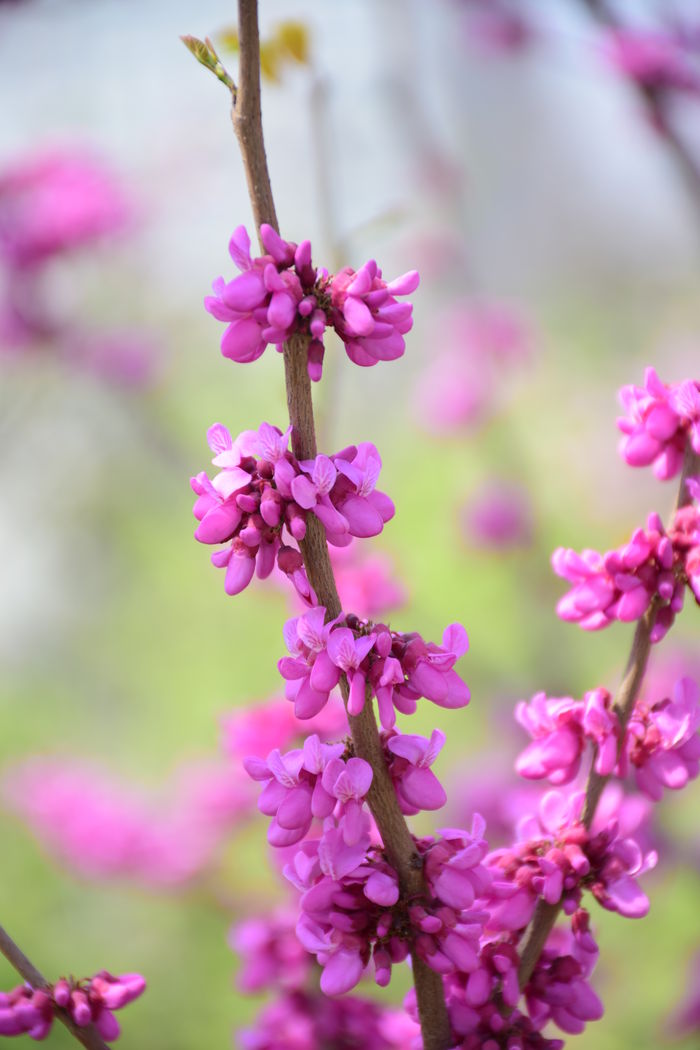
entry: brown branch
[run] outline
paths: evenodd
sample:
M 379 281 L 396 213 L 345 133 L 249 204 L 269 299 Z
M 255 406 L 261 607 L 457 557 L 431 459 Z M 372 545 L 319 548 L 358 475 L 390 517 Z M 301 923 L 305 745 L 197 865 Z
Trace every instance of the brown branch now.
M 232 119 L 242 156 L 256 227 L 266 223 L 279 230 L 267 164 L 261 118 L 259 44 L 257 0 L 238 0 L 240 62 L 238 91 L 234 101 Z M 355 754 L 371 764 L 373 776 L 368 803 L 381 835 L 388 861 L 396 871 L 403 894 L 408 897 L 425 892 L 421 859 L 400 809 L 384 758 L 373 707 L 368 701 L 361 714 L 350 718 Z M 311 386 L 307 368 L 308 336 L 296 333 L 285 345 L 284 355 L 287 398 L 292 434 L 292 450 L 298 459 L 314 458 L 317 452 Z M 452 1040 L 441 978 L 412 951 L 414 982 L 425 1050 L 446 1050 Z M 329 618 L 337 616 L 341 609 L 323 525 L 314 515 L 308 515 L 306 537 L 300 544 L 309 580 Z M 342 679 L 341 689 L 346 703 L 348 694 L 347 680 Z
M 618 743 L 618 751 L 622 748 L 627 725 L 632 714 L 644 676 L 651 647 L 651 636 L 658 609 L 658 599 L 654 598 L 644 615 L 637 623 L 625 672 L 613 706 L 620 724 L 620 737 Z M 550 905 L 541 899 L 538 904 L 522 950 L 519 971 L 519 981 L 521 989 L 527 984 L 558 916 L 561 904 Z M 587 829 L 591 827 L 603 789 L 611 776 L 600 776 L 592 766 L 587 783 L 582 820 Z M 700 473 L 700 456 L 694 453 L 688 441 L 673 515 L 690 500 L 685 480 Z
M 673 90 L 661 84 L 654 85 L 642 83 L 630 78 L 653 126 L 663 135 L 669 148 L 675 159 L 694 201 L 695 206 L 700 210 L 700 163 L 689 146 L 675 127 L 669 117 L 669 105 L 672 99 Z M 624 31 L 625 27 L 618 19 L 606 0 L 582 0 L 583 5 L 595 20 L 614 31 Z
M 50 990 L 51 986 L 16 944 L 2 926 L 0 926 L 0 951 L 10 964 L 25 981 L 35 990 Z M 54 1005 L 54 1011 L 56 1016 L 65 1026 L 77 1041 L 89 1050 L 109 1050 L 108 1046 L 102 1039 L 92 1024 L 84 1027 L 78 1026 L 67 1011 Z

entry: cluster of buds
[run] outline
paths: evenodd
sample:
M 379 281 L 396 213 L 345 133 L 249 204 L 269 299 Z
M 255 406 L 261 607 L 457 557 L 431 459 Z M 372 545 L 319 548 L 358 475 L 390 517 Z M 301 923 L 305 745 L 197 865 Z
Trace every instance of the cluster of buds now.
M 584 630 L 599 630 L 615 621 L 630 622 L 641 619 L 654 599 L 658 604 L 651 640 L 659 642 L 671 627 L 676 615 L 683 607 L 686 586 L 690 586 L 696 601 L 700 604 L 700 505 L 693 503 L 679 509 L 668 533 L 657 513 L 649 515 L 646 528 L 636 530 L 628 544 L 604 554 L 588 549 L 579 554 L 572 549 L 558 548 L 551 557 L 554 572 L 574 586 L 557 604 L 557 613 L 562 620 L 578 623 Z M 694 494 L 698 489 L 694 483 L 690 489 Z
M 392 729 L 396 721 L 395 708 L 406 715 L 414 713 L 419 699 L 424 697 L 445 708 L 459 708 L 467 705 L 470 697 L 468 687 L 453 668 L 455 663 L 469 648 L 465 629 L 459 623 L 448 626 L 443 633 L 442 646 L 424 641 L 418 633 L 405 634 L 392 631 L 385 625 L 362 621 L 351 613 L 325 623 L 326 608 L 318 606 L 287 622 L 283 632 L 290 655 L 279 660 L 279 672 L 287 683 L 285 691 L 288 699 L 294 702 L 296 717 L 305 718 L 317 714 L 324 706 L 343 673 L 347 677 L 349 688 L 348 713 L 356 716 L 363 710 L 368 692 L 376 696 L 381 723 L 386 730 Z
M 140 996 L 147 985 L 141 974 L 132 973 L 116 976 L 101 970 L 95 977 L 79 981 L 61 978 L 54 985 L 35 989 L 27 984 L 16 987 L 8 993 L 0 993 L 0 1035 L 9 1036 L 27 1034 L 35 1040 L 44 1040 L 50 1032 L 57 1008 L 64 1011 L 79 1028 L 94 1024 L 103 1041 L 112 1042 L 120 1035 L 120 1027 L 113 1011 L 120 1009 Z
M 391 499 L 375 488 L 382 462 L 375 447 L 369 443 L 348 447 L 332 457 L 320 456 L 300 464 L 288 449 L 290 427 L 284 433 L 270 424 L 262 424 L 258 431 L 245 431 L 234 440 L 226 427 L 215 423 L 206 435 L 214 455 L 213 464 L 221 469 L 212 480 L 203 471 L 190 481 L 197 498 L 192 512 L 199 522 L 194 538 L 205 544 L 229 544 L 212 555 L 212 564 L 226 570 L 225 591 L 232 596 L 246 589 L 256 571 L 260 579 L 268 578 L 276 563 L 291 579 L 304 600 L 314 605 L 315 596 L 307 581 L 297 543 L 306 536 L 306 515 L 312 511 L 324 526 L 329 542 L 342 546 L 350 543 L 353 536 L 376 536 L 395 512 Z
M 331 277 L 326 270 L 312 267 L 310 241 L 299 244 L 284 240 L 268 225 L 262 224 L 260 234 L 266 255 L 252 259 L 250 252 L 250 240 L 244 226 L 238 227 L 231 238 L 228 251 L 241 274 L 228 283 L 220 276 L 213 284 L 214 295 L 205 299 L 206 309 L 218 320 L 229 323 L 221 342 L 222 355 L 237 362 L 248 363 L 260 357 L 269 344 L 281 351 L 285 342 L 296 333 L 308 337 L 308 370 L 310 378 L 316 381 L 321 378 L 324 353 L 323 337 L 326 327 L 331 326 L 343 342 L 349 359 L 360 365 L 367 366 L 401 357 L 405 348 L 404 335 L 412 328 L 412 306 L 408 303 L 399 303 L 395 297 L 412 293 L 419 284 L 418 272 L 412 271 L 388 284 L 374 261 L 368 261 L 358 272 L 347 267 Z

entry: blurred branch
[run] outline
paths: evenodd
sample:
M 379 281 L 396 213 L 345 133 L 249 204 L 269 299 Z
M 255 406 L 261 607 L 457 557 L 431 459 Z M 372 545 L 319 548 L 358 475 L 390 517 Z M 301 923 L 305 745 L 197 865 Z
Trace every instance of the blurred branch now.
M 626 728 L 633 711 L 644 676 L 651 647 L 651 636 L 658 609 L 658 601 L 653 599 L 644 616 L 638 621 L 626 667 L 625 674 L 617 694 L 613 708 L 620 723 L 620 737 L 618 743 L 618 750 L 622 748 Z M 519 972 L 519 982 L 521 991 L 528 982 L 554 925 L 561 908 L 561 904 L 549 904 L 541 898 L 538 904 L 522 950 Z M 602 792 L 610 776 L 602 777 L 591 767 L 587 783 L 583 812 L 583 822 L 587 830 L 591 827 Z M 691 500 L 685 480 L 700 473 L 700 459 L 688 442 L 676 500 L 672 516 Z
M 653 125 L 664 138 L 683 176 L 693 198 L 696 207 L 700 212 L 700 162 L 674 126 L 669 116 L 669 106 L 674 90 L 662 84 L 644 84 L 630 77 L 633 86 L 642 102 Z M 606 0 L 580 0 L 593 19 L 614 32 L 624 32 L 627 27 L 618 18 Z
M 0 925 L 0 951 L 15 970 L 33 989 L 51 991 L 51 986 L 15 943 L 5 930 Z M 77 1041 L 89 1050 L 109 1050 L 108 1046 L 102 1039 L 92 1024 L 82 1027 L 77 1025 L 68 1012 L 54 1004 L 54 1014 L 65 1026 Z

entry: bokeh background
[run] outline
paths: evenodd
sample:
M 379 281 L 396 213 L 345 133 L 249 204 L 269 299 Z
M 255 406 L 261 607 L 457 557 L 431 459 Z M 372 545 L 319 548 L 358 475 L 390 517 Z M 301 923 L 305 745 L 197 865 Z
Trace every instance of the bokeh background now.
M 94 807 L 99 788 L 176 826 L 189 802 L 177 776 L 184 763 L 226 769 L 220 717 L 233 709 L 280 693 L 281 624 L 291 611 L 283 589 L 268 585 L 229 599 L 203 548 L 192 540 L 190 475 L 208 467 L 205 429 L 217 419 L 234 431 L 286 419 L 281 361 L 271 349 L 255 366 L 234 366 L 219 355 L 220 326 L 201 307 L 213 277 L 233 275 L 226 244 L 234 226 L 252 221 L 224 89 L 188 56 L 178 34 L 212 35 L 233 72 L 237 61 L 225 45 L 235 6 L 216 0 L 19 0 L 0 4 L 1 163 L 6 172 L 49 150 L 92 158 L 124 201 L 124 217 L 102 235 L 48 256 L 22 293 L 27 317 L 6 316 L 0 364 L 1 488 L 0 685 L 0 920 L 45 973 L 139 970 L 148 977 L 149 993 L 125 1014 L 123 1044 L 173 1050 L 229 1045 L 260 1004 L 237 993 L 227 933 L 234 918 L 268 908 L 282 892 L 264 852 L 265 819 L 233 817 L 193 877 L 161 883 L 122 876 L 94 878 L 58 848 L 69 809 Z M 578 0 L 510 5 L 523 32 L 499 33 L 473 2 L 263 0 L 262 37 L 271 40 L 283 20 L 301 21 L 309 35 L 308 61 L 281 60 L 264 86 L 263 109 L 271 174 L 284 236 L 312 240 L 317 264 L 357 266 L 374 256 L 389 277 L 416 266 L 422 274 L 405 358 L 369 371 L 352 366 L 338 346 L 329 347 L 323 382 L 315 391 L 325 449 L 371 439 L 383 454 L 382 486 L 394 497 L 398 515 L 376 543 L 408 593 L 391 622 L 438 640 L 446 622 L 463 621 L 472 644 L 462 668 L 473 694 L 467 711 L 420 710 L 412 731 L 446 730 L 449 741 L 436 769 L 452 789 L 450 822 L 467 821 L 489 776 L 508 767 L 524 740 L 511 720 L 513 705 L 540 689 L 571 696 L 619 682 L 632 631 L 620 625 L 591 636 L 557 620 L 553 609 L 563 588 L 548 566 L 555 545 L 613 547 L 652 509 L 667 513 L 674 493 L 616 456 L 616 391 L 653 363 L 667 382 L 697 374 L 700 357 L 700 199 L 668 139 L 652 126 L 636 85 L 609 60 L 600 27 Z M 638 923 L 595 910 L 602 950 L 596 981 L 607 1017 L 569 1045 L 604 1049 L 660 1046 L 700 939 L 697 790 L 661 805 L 659 834 L 668 837 L 657 871 L 647 878 L 652 914 Z M 35 808 L 55 836 L 34 834 L 18 800 L 29 759 L 82 775 L 54 811 L 39 790 Z M 651 666 L 665 680 L 698 662 L 697 609 L 688 607 Z M 635 25 L 693 16 L 693 4 L 634 2 L 618 8 Z M 691 151 L 700 144 L 700 102 L 690 90 L 674 101 L 674 121 Z M 0 210 L 13 206 L 12 190 L 0 181 Z M 15 288 L 7 269 L 3 294 L 7 305 Z M 0 961 L 0 986 L 17 983 Z M 68 1035 L 55 1029 L 50 1043 L 69 1046 Z

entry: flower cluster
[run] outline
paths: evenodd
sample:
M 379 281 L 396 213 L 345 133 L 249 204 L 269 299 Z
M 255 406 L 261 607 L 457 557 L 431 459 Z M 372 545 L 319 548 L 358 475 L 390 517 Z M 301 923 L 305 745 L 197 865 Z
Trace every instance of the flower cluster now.
M 0 173 L 0 253 L 15 266 L 23 268 L 36 267 L 50 258 L 92 242 L 99 237 L 123 228 L 130 212 L 127 203 L 111 174 L 94 158 L 81 152 L 64 149 L 47 152 L 28 157 Z
M 477 966 L 479 939 L 485 914 L 470 910 L 476 898 L 484 894 L 491 879 L 482 863 L 488 848 L 483 836 L 484 825 L 476 818 L 471 832 L 444 829 L 441 839 L 418 840 L 416 846 L 424 861 L 427 894 L 420 900 L 402 899 L 395 871 L 385 861 L 379 848 L 371 846 L 367 832 L 358 842 L 348 846 L 338 828 L 326 831 L 321 841 L 306 841 L 284 873 L 302 895 L 297 933 L 303 945 L 316 955 L 323 968 L 321 989 L 332 996 L 348 991 L 359 981 L 371 958 L 377 984 L 384 985 L 390 982 L 392 965 L 405 959 L 412 943 L 419 956 L 437 973 L 468 972 Z
M 584 630 L 597 630 L 608 626 L 614 621 L 629 622 L 641 619 L 655 598 L 658 606 L 651 641 L 658 642 L 666 634 L 683 605 L 686 584 L 690 586 L 696 599 L 700 604 L 700 508 L 696 503 L 680 508 L 668 533 L 657 513 L 649 515 L 646 529 L 636 529 L 628 544 L 604 554 L 588 549 L 579 554 L 571 549 L 557 548 L 552 557 L 553 571 L 574 586 L 557 604 L 557 613 L 562 620 L 578 623 Z
M 625 775 L 629 768 L 633 769 L 637 788 L 654 801 L 660 801 L 664 788 L 678 790 L 697 777 L 700 769 L 700 690 L 693 680 L 686 677 L 676 683 L 671 696 L 652 704 L 638 699 L 628 725 L 624 749 L 621 756 L 620 775 Z
M 312 461 L 298 462 L 288 448 L 291 427 L 284 432 L 266 423 L 256 431 L 245 431 L 234 440 L 225 426 L 215 423 L 206 435 L 214 455 L 213 464 L 221 468 L 211 481 L 204 471 L 190 480 L 197 499 L 192 510 L 199 523 L 194 537 L 204 544 L 229 544 L 212 555 L 212 564 L 226 569 L 225 590 L 231 596 L 246 589 L 256 571 L 260 579 L 268 578 L 276 563 L 292 580 L 299 594 L 312 605 L 316 597 L 308 584 L 296 543 L 306 536 L 306 515 L 312 511 L 324 526 L 328 541 L 343 547 L 354 537 L 376 536 L 395 512 L 391 499 L 375 488 L 382 462 L 374 445 L 366 443 L 346 448 L 331 458 L 320 454 Z
M 165 786 L 164 798 L 156 799 L 135 791 L 131 785 L 112 779 L 100 770 L 38 755 L 6 773 L 3 785 L 4 802 L 25 821 L 38 840 L 54 856 L 86 879 L 127 879 L 152 888 L 179 887 L 196 877 L 218 852 L 225 838 L 248 817 L 252 799 L 251 785 L 240 768 L 212 762 L 196 766 L 183 766 Z
M 590 740 L 596 747 L 595 769 L 600 776 L 609 776 L 615 768 L 620 734 L 619 720 L 611 707 L 612 697 L 606 689 L 598 688 L 585 694 L 583 700 L 577 701 L 567 697 L 561 698 L 548 697 L 542 692 L 535 695 L 529 703 L 522 702 L 517 705 L 515 715 L 517 721 L 533 737 L 533 741 L 517 759 L 515 768 L 520 775 L 528 779 L 547 778 L 553 785 L 563 785 L 574 779 L 578 773 L 586 742 Z
M 700 691 L 694 680 L 685 677 L 675 684 L 672 697 L 651 704 L 644 700 L 637 700 L 623 738 L 618 761 L 618 749 L 621 733 L 618 716 L 611 708 L 611 697 L 607 691 L 599 688 L 587 693 L 582 701 L 565 698 L 551 698 L 540 692 L 528 703 L 520 703 L 516 709 L 516 719 L 533 737 L 533 741 L 521 754 L 516 762 L 516 771 L 528 779 L 546 778 L 554 785 L 566 784 L 576 777 L 587 740 L 596 746 L 595 771 L 602 776 L 616 775 L 624 778 L 631 767 L 634 771 L 637 788 L 656 802 L 662 798 L 664 788 L 680 789 L 700 773 Z
M 282 677 L 286 679 L 286 697 L 294 702 L 297 717 L 306 718 L 317 714 L 324 706 L 343 673 L 347 676 L 350 693 L 347 711 L 356 716 L 363 710 L 368 691 L 377 698 L 381 723 L 386 730 L 395 725 L 395 708 L 406 715 L 415 712 L 418 699 L 424 697 L 443 707 L 456 708 L 466 706 L 470 699 L 469 689 L 453 668 L 455 663 L 468 649 L 467 633 L 460 624 L 451 624 L 443 633 L 442 646 L 424 641 L 418 633 L 404 634 L 392 631 L 385 625 L 362 621 L 352 614 L 325 623 L 326 608 L 318 606 L 286 622 L 284 630 L 285 642 L 291 655 L 280 660 L 278 666 Z
M 579 908 L 583 891 L 588 888 L 603 907 L 629 917 L 641 917 L 648 912 L 649 902 L 635 880 L 657 863 L 655 852 L 644 855 L 634 838 L 619 838 L 617 820 L 613 817 L 600 829 L 588 830 L 581 821 L 583 794 L 577 793 L 570 797 L 553 790 L 543 797 L 537 817 L 525 818 L 518 827 L 518 843 L 490 853 L 486 863 L 493 876 L 488 926 L 495 931 L 520 931 L 531 921 L 538 898 L 555 905 L 561 903 L 566 914 L 572 914 Z
M 230 254 L 241 274 L 228 283 L 220 276 L 213 284 L 214 295 L 205 299 L 206 309 L 218 320 L 229 323 L 221 342 L 222 355 L 238 362 L 247 363 L 260 357 L 269 344 L 281 351 L 285 342 L 296 332 L 308 337 L 308 370 L 312 381 L 321 379 L 324 350 L 323 338 L 326 327 L 332 327 L 343 342 L 348 357 L 357 364 L 367 366 L 402 356 L 405 348 L 404 335 L 412 328 L 412 306 L 407 303 L 399 303 L 395 297 L 412 293 L 419 284 L 418 272 L 412 271 L 387 284 L 375 262 L 370 260 L 358 272 L 346 267 L 335 276 L 312 266 L 310 242 L 295 243 L 283 240 L 269 225 L 262 224 L 260 234 L 266 254 L 253 260 L 250 253 L 250 240 L 243 225 L 235 230 L 229 245 Z
M 249 776 L 265 785 L 258 801 L 259 811 L 273 818 L 268 833 L 268 840 L 272 846 L 282 847 L 296 844 L 309 832 L 313 818 L 323 820 L 334 815 L 342 832 L 343 840 L 348 846 L 360 841 L 364 828 L 362 802 L 372 783 L 372 767 L 362 759 L 353 757 L 344 758 L 345 744 L 323 744 L 315 733 L 306 739 L 302 749 L 295 749 L 283 755 L 275 749 L 264 759 L 248 757 L 244 764 Z
M 349 996 L 333 999 L 301 989 L 296 989 L 284 994 L 265 1007 L 257 1019 L 255 1028 L 238 1032 L 239 1044 L 243 1050 L 317 1050 L 321 1047 L 346 1050 L 412 1050 L 420 1030 L 403 1011 L 388 1009 L 371 1000 Z
M 65 1011 L 77 1026 L 82 1027 L 93 1024 L 104 1041 L 111 1042 L 117 1039 L 120 1033 L 120 1025 L 113 1012 L 122 1008 L 140 996 L 147 985 L 141 974 L 131 973 L 115 976 L 106 971 L 101 971 L 93 977 L 79 981 L 60 979 L 52 986 L 34 989 L 28 984 L 18 986 L 8 993 L 0 993 L 0 1035 L 9 1036 L 27 1034 L 35 1040 L 44 1040 L 50 1032 L 57 1008 Z
M 619 446 L 621 454 L 627 464 L 633 466 L 652 466 L 654 474 L 661 480 L 671 479 L 681 471 L 686 446 L 689 440 L 694 451 L 700 454 L 700 385 L 692 379 L 669 385 L 662 382 L 652 367 L 646 369 L 643 387 L 628 385 L 621 389 L 619 397 L 627 415 L 618 419 L 617 426 L 624 435 Z

